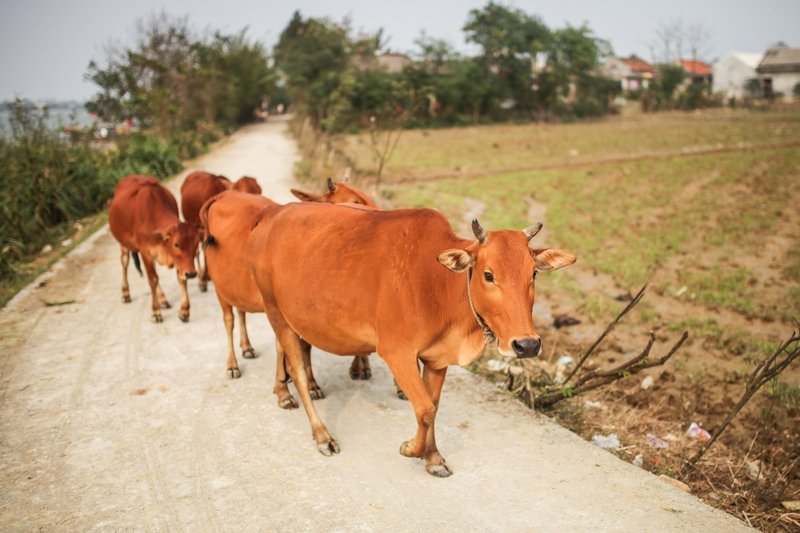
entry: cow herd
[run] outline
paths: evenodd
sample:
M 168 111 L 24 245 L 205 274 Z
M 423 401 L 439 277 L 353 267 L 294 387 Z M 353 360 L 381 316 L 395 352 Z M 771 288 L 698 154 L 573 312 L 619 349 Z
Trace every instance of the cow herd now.
M 291 378 L 307 414 L 318 450 L 324 455 L 339 453 L 339 446 L 318 415 L 312 400 L 325 397 L 313 374 L 310 355 L 311 345 L 333 354 L 355 356 L 349 372 L 353 379 L 370 379 L 369 353 L 377 352 L 390 369 L 399 388 L 411 403 L 418 423 L 415 437 L 400 446 L 400 454 L 425 460 L 428 473 L 443 478 L 453 473 L 436 447 L 434 423 L 447 368 L 451 365 L 465 365 L 477 358 L 487 343 L 496 343 L 501 355 L 533 358 L 543 349 L 532 319 L 536 272 L 554 270 L 574 263 L 575 256 L 564 250 L 537 247 L 532 243 L 542 223 L 517 231 L 486 231 L 475 219 L 471 225 L 476 239 L 457 238 L 445 217 L 433 209 L 379 209 L 368 195 L 346 183 L 329 182 L 324 195 L 291 190 L 302 201 L 281 205 L 263 196 L 255 179 L 245 177 L 236 182 L 201 171 L 188 175 L 181 189 L 182 222 L 174 196 L 153 177 L 131 175 L 119 181 L 110 205 L 109 226 L 121 249 L 123 302 L 131 302 L 126 272 L 131 255 L 139 273 L 143 262 L 152 294 L 152 320 L 162 322 L 161 309 L 170 307 L 160 287 L 154 264 L 175 268 L 183 297 L 178 317 L 188 322 L 190 310 L 187 281 L 197 276 L 203 292 L 210 278 L 218 297 L 227 336 L 226 372 L 229 378 L 241 377 L 234 348 L 234 308 L 239 319 L 239 342 L 243 358 L 256 356 L 247 334 L 246 313 L 265 313 L 276 337 L 277 358 L 274 390 L 281 408 L 299 407 L 287 384 Z

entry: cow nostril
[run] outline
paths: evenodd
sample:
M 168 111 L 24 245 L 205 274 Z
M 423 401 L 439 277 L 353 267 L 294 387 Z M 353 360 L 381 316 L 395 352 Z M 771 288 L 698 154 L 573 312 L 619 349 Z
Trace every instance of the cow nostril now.
M 186 274 L 186 278 L 189 279 L 195 278 L 197 275 L 197 273 L 195 272 L 187 272 Z
M 521 356 L 525 354 L 525 349 L 524 345 L 516 340 L 511 341 L 511 346 L 513 350 L 517 355 L 517 356 Z

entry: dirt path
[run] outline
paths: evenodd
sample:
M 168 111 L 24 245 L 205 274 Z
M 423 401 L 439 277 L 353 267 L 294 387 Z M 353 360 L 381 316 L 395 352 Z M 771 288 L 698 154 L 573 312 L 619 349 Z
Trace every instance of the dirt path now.
M 317 403 L 320 413 L 341 445 L 342 454 L 326 459 L 316 451 L 304 412 L 278 410 L 272 391 L 274 336 L 262 316 L 252 316 L 251 339 L 262 358 L 241 361 L 243 378 L 230 382 L 224 372 L 224 335 L 214 292 L 202 294 L 191 283 L 192 313 L 189 324 L 179 322 L 175 308 L 165 313 L 164 324 L 151 324 L 146 281 L 131 277 L 132 304 L 120 304 L 118 251 L 107 230 L 102 230 L 62 261 L 41 287 L 31 286 L 0 313 L 0 530 L 296 531 L 301 530 L 477 530 L 730 531 L 745 528 L 740 522 L 582 440 L 461 369 L 450 370 L 437 423 L 439 445 L 456 475 L 444 481 L 427 475 L 421 462 L 399 456 L 399 443 L 412 435 L 416 425 L 410 407 L 394 396 L 389 373 L 376 359 L 371 382 L 353 382 L 346 376 L 350 360 L 315 353 L 315 373 L 329 397 Z M 235 178 L 246 173 L 257 177 L 268 196 L 287 201 L 295 150 L 282 122 L 273 122 L 244 129 L 196 165 Z M 162 272 L 163 286 L 170 300 L 178 300 L 178 288 L 172 273 Z M 45 306 L 74 299 L 74 304 Z

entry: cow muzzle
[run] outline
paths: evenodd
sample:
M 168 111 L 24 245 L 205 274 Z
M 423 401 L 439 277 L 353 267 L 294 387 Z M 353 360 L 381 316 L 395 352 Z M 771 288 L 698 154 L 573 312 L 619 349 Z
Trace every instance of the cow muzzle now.
M 518 358 L 529 358 L 538 356 L 542 350 L 541 338 L 527 337 L 525 338 L 512 340 L 511 347 Z

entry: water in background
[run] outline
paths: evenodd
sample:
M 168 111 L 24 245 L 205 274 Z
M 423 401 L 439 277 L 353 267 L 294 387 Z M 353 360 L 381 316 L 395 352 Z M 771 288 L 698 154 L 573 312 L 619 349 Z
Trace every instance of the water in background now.
M 62 127 L 70 125 L 82 128 L 94 124 L 97 120 L 85 110 L 82 103 L 72 103 L 68 104 L 59 104 L 48 106 L 48 125 L 54 129 L 61 129 Z M 0 108 L 0 133 L 10 133 L 10 125 L 9 121 L 11 114 L 11 109 Z M 37 109 L 35 113 L 43 113 L 42 110 Z

